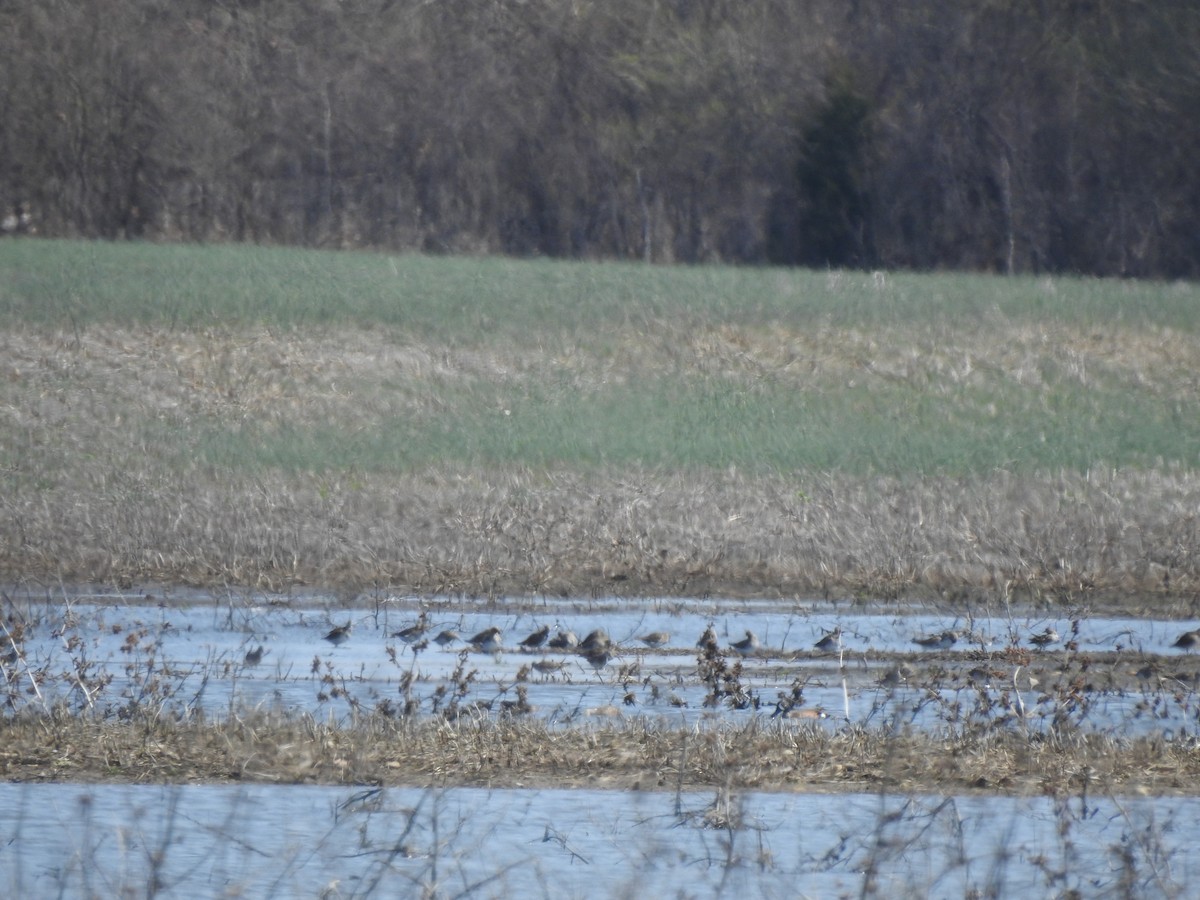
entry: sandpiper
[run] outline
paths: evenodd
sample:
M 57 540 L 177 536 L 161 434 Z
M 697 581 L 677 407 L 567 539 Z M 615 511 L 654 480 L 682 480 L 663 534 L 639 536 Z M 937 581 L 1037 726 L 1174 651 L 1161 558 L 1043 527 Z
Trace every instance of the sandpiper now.
M 264 646 L 260 645 L 255 649 L 251 649 L 246 652 L 244 659 L 244 665 L 250 667 L 257 666 L 262 660 L 266 652 Z
M 646 646 L 651 649 L 658 649 L 669 643 L 670 639 L 670 633 L 663 631 L 655 631 L 640 637 L 639 640 Z
M 612 652 L 607 647 L 590 651 L 585 654 L 585 658 L 590 665 L 598 672 L 606 666 L 613 656 Z
M 412 644 L 418 641 L 426 634 L 428 627 L 423 621 L 419 621 L 417 624 L 403 629 L 391 635 L 393 638 L 397 638 L 407 644 Z
M 578 650 L 586 654 L 603 651 L 607 649 L 611 643 L 610 639 L 605 629 L 599 628 L 589 633 L 578 645 Z
M 807 720 L 828 718 L 828 714 L 823 707 L 796 708 L 790 709 L 782 714 L 784 718 L 795 719 L 803 719 Z
M 502 648 L 501 628 L 492 627 L 480 632 L 469 639 L 468 643 L 481 652 L 490 653 L 498 653 Z
M 840 648 L 842 631 L 839 626 L 834 629 L 826 634 L 814 644 L 814 649 L 824 652 Z
M 717 637 L 713 625 L 709 624 L 704 632 L 698 641 L 696 645 L 698 649 L 715 649 L 717 645 Z
M 444 647 L 461 639 L 456 631 L 450 630 L 443 630 L 432 639 L 440 646 Z
M 579 642 L 578 638 L 573 631 L 560 629 L 554 637 L 549 640 L 548 645 L 551 649 L 562 650 L 571 650 L 575 648 Z
M 955 644 L 958 638 L 958 633 L 948 630 L 938 634 L 930 635 L 914 638 L 913 642 L 926 649 L 935 650 L 947 649 Z
M 1046 647 L 1059 641 L 1060 637 L 1058 633 L 1052 626 L 1048 626 L 1043 632 L 1030 636 L 1029 643 L 1040 649 Z
M 911 668 L 906 665 L 902 664 L 900 666 L 889 670 L 880 678 L 879 683 L 886 687 L 894 687 L 907 683 L 912 674 Z
M 546 675 L 562 670 L 566 664 L 564 660 L 548 660 L 542 659 L 532 663 L 533 668 L 541 674 Z
M 549 625 L 544 625 L 539 629 L 530 634 L 520 642 L 520 647 L 529 650 L 535 650 L 541 647 L 548 639 L 550 629 Z
M 1143 682 L 1158 681 L 1162 680 L 1160 675 L 1158 666 L 1153 663 L 1147 663 L 1131 673 Z
M 746 638 L 740 641 L 733 643 L 731 649 L 743 657 L 748 657 L 756 653 L 760 646 L 759 638 L 751 631 L 747 629 L 746 634 Z
M 1190 650 L 1200 645 L 1200 629 L 1183 633 L 1171 646 L 1178 649 Z
M 346 625 L 335 627 L 326 634 L 323 639 L 336 647 L 344 643 L 349 639 L 352 628 L 352 623 L 348 622 Z

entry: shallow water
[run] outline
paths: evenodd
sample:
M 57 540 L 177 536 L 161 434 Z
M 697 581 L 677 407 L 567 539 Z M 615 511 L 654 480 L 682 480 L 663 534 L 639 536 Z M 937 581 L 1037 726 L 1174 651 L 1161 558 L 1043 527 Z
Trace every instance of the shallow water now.
M 389 598 L 370 607 L 329 611 L 312 602 L 271 602 L 251 596 L 207 596 L 195 592 L 158 603 L 132 602 L 119 596 L 90 596 L 48 600 L 16 597 L 9 606 L 24 623 L 20 659 L 2 663 L 10 707 L 67 699 L 78 708 L 115 709 L 130 702 L 212 713 L 263 706 L 335 717 L 415 698 L 424 714 L 437 711 L 435 693 L 453 684 L 456 670 L 475 673 L 466 702 L 483 704 L 495 715 L 522 690 L 535 716 L 560 724 L 596 713 L 657 716 L 688 724 L 717 719 L 736 722 L 772 713 L 777 699 L 802 685 L 801 707 L 825 712 L 829 724 L 945 726 L 992 716 L 1036 728 L 1058 720 L 1114 735 L 1160 731 L 1168 736 L 1197 735 L 1196 668 L 1191 656 L 1168 646 L 1183 628 L 1177 623 L 1146 619 L 953 616 L 914 609 L 905 614 L 850 610 L 819 603 L 600 600 L 587 603 L 492 604 Z M 701 680 L 695 644 L 711 623 L 723 649 L 752 630 L 764 645 L 756 656 L 740 661 L 745 703 L 705 706 L 709 687 Z M 1030 650 L 1027 637 L 1050 626 L 1096 660 L 1079 692 L 1051 688 L 1062 650 L 1032 651 L 1025 665 L 988 663 L 986 674 L 969 674 L 985 651 Z M 616 659 L 597 671 L 577 654 L 517 651 L 519 640 L 542 624 L 572 628 L 579 636 L 601 626 L 622 646 Z M 493 625 L 502 629 L 506 649 L 495 655 L 429 645 L 418 653 L 392 635 L 414 623 L 423 609 L 433 634 L 448 627 L 467 637 Z M 969 634 L 947 651 L 923 651 L 913 638 L 950 629 Z M 844 633 L 840 652 L 816 652 L 814 642 L 836 626 Z M 647 650 L 635 638 L 652 631 L 670 631 L 672 641 L 662 650 Z M 321 638 L 332 626 L 353 623 L 350 641 L 335 648 Z M 1144 681 L 1130 676 L 1153 657 L 1162 670 Z M 531 667 L 537 661 L 562 661 L 562 670 L 542 675 Z M 245 664 L 246 651 L 262 645 L 265 657 L 258 665 Z M 907 675 L 888 679 L 900 663 Z
M 59 896 L 268 897 L 413 896 L 432 889 L 440 896 L 510 897 L 685 896 L 828 897 L 848 895 L 895 896 L 961 897 L 975 890 L 1006 896 L 1049 896 L 1075 889 L 1086 895 L 1168 896 L 1200 878 L 1200 865 L 1189 847 L 1200 821 L 1200 799 L 1054 801 L 1049 799 L 898 797 L 867 795 L 749 794 L 720 799 L 711 792 L 682 794 L 576 790 L 364 789 L 297 786 L 101 786 L 0 784 L 0 889 L 12 897 Z

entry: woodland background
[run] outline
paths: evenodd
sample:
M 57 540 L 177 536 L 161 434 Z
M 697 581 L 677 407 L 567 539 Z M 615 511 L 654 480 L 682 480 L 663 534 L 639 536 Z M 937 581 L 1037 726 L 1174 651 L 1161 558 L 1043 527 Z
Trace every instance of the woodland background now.
M 1200 276 L 1200 7 L 1176 0 L 574 0 L 41 0 L 0 3 L 0 202 L 29 204 L 41 235 L 196 241 L 243 241 L 337 247 L 593 258 L 1184 277 Z

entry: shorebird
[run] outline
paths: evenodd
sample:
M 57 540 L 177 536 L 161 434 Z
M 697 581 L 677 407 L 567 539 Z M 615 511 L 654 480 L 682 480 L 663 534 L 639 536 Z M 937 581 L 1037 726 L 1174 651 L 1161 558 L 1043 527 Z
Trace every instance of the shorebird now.
M 1043 632 L 1032 635 L 1029 639 L 1029 643 L 1040 649 L 1046 647 L 1059 641 L 1060 637 L 1058 633 L 1052 626 L 1048 626 Z
M 819 707 L 797 708 L 790 709 L 780 714 L 785 718 L 792 719 L 807 719 L 805 720 L 829 718 L 823 707 Z
M 414 625 L 392 634 L 391 637 L 399 639 L 405 643 L 410 644 L 420 640 L 424 636 L 428 630 L 428 626 L 424 621 L 420 621 Z
M 935 650 L 947 649 L 955 644 L 958 638 L 958 633 L 948 630 L 938 634 L 930 635 L 914 638 L 913 642 L 926 649 Z
M 252 649 L 247 651 L 244 658 L 244 665 L 250 667 L 257 666 L 261 661 L 266 652 L 264 646 L 260 645 L 256 649 Z
M 566 664 L 564 660 L 548 660 L 542 659 L 532 663 L 533 668 L 541 674 L 546 675 L 562 670 Z
M 501 629 L 494 626 L 480 632 L 469 639 L 468 643 L 481 652 L 490 653 L 496 653 L 500 651 L 502 647 Z
M 840 626 L 827 633 L 813 645 L 815 650 L 822 651 L 828 651 L 836 649 L 840 646 L 842 633 Z
M 585 654 L 586 661 L 598 672 L 606 666 L 613 656 L 610 649 L 606 648 L 589 651 Z
M 550 629 L 548 625 L 544 625 L 539 629 L 530 634 L 519 643 L 521 647 L 528 650 L 535 650 L 541 647 L 548 639 Z
M 670 633 L 663 631 L 657 631 L 642 636 L 639 639 L 644 645 L 651 649 L 658 649 L 669 643 L 670 639 Z
M 1157 680 L 1161 682 L 1158 666 L 1153 663 L 1148 663 L 1137 669 L 1132 672 L 1138 679 L 1144 682 L 1148 682 Z
M 752 655 L 760 648 L 760 642 L 756 635 L 751 631 L 747 630 L 745 639 L 732 644 L 731 649 L 744 658 Z
M 610 646 L 611 642 L 606 630 L 602 628 L 598 628 L 589 633 L 578 645 L 578 649 L 586 654 L 605 650 Z
M 1178 649 L 1190 650 L 1200 645 L 1200 629 L 1183 633 L 1171 646 Z
M 717 637 L 713 625 L 709 624 L 704 632 L 696 644 L 697 648 L 702 649 L 716 648 L 717 644 Z
M 573 631 L 560 629 L 554 637 L 549 640 L 548 645 L 551 649 L 562 650 L 573 650 L 579 643 L 578 638 Z
M 888 687 L 896 687 L 903 683 L 907 683 L 913 671 L 906 665 L 903 664 L 896 668 L 890 669 L 881 677 L 879 684 Z
M 440 646 L 444 647 L 460 639 L 460 637 L 456 631 L 450 630 L 443 630 L 432 639 Z
M 352 623 L 348 622 L 346 625 L 335 627 L 326 634 L 323 639 L 327 641 L 335 647 L 339 646 L 344 643 L 349 639 L 352 629 Z

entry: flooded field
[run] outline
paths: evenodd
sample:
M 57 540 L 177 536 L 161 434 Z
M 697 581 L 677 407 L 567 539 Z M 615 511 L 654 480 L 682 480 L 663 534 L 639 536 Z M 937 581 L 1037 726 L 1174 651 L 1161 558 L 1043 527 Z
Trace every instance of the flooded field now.
M 471 601 L 381 596 L 346 604 L 328 596 L 198 592 L 30 594 L 8 590 L 2 653 L 6 772 L 31 781 L 0 784 L 0 890 L 12 896 L 648 896 L 938 896 L 1067 895 L 1178 896 L 1199 876 L 1187 843 L 1200 821 L 1186 762 L 1197 745 L 1197 668 L 1184 622 L 978 608 L 969 614 L 891 605 L 693 600 Z M 206 767 L 174 766 L 187 733 L 204 740 L 244 742 Z M 912 759 L 952 752 L 983 748 L 978 777 L 964 766 L 913 775 Z M 471 754 L 541 754 L 568 737 L 556 752 L 567 766 L 472 765 Z M 1131 761 L 1156 797 L 1112 791 L 1111 773 Z M 461 743 L 441 758 L 393 746 L 421 740 L 419 723 L 435 723 L 433 743 Z M 896 771 L 880 779 L 854 744 L 872 739 Z M 69 722 L 98 723 L 68 750 Z M 43 754 L 50 722 L 57 750 L 28 765 L 21 756 Z M 623 773 L 609 764 L 630 753 L 647 758 Z M 773 794 L 738 786 L 737 780 L 795 790 Z M 762 747 L 735 759 L 738 742 L 760 740 Z M 357 730 L 363 737 L 339 750 L 336 735 Z M 1007 765 L 1010 753 L 1034 760 L 1025 770 Z M 506 723 L 530 723 L 528 733 L 503 734 Z M 913 733 L 927 741 L 901 749 Z
M 312 897 L 411 896 L 551 897 L 896 896 L 1180 896 L 1200 875 L 1189 841 L 1200 825 L 1200 800 L 1140 800 L 791 794 L 657 793 L 572 790 L 374 789 L 258 785 L 242 786 L 0 785 L 0 888 L 10 896 Z
M 157 597 L 96 594 L 46 599 L 10 594 L 3 669 L 9 710 L 64 701 L 77 710 L 109 711 L 150 700 L 175 713 L 216 715 L 247 709 L 300 711 L 335 721 L 375 709 L 412 715 L 528 716 L 563 726 L 587 717 L 659 717 L 686 724 L 786 716 L 842 725 L 936 727 L 972 722 L 1030 729 L 1064 725 L 1120 736 L 1159 732 L 1171 738 L 1197 734 L 1197 664 L 1190 649 L 1172 646 L 1187 627 L 1176 622 L 1077 615 L 1054 618 L 1011 611 L 958 616 L 921 609 L 844 608 L 801 600 L 787 604 L 705 600 L 476 603 L 389 597 L 346 610 L 315 597 L 280 598 L 190 593 Z

